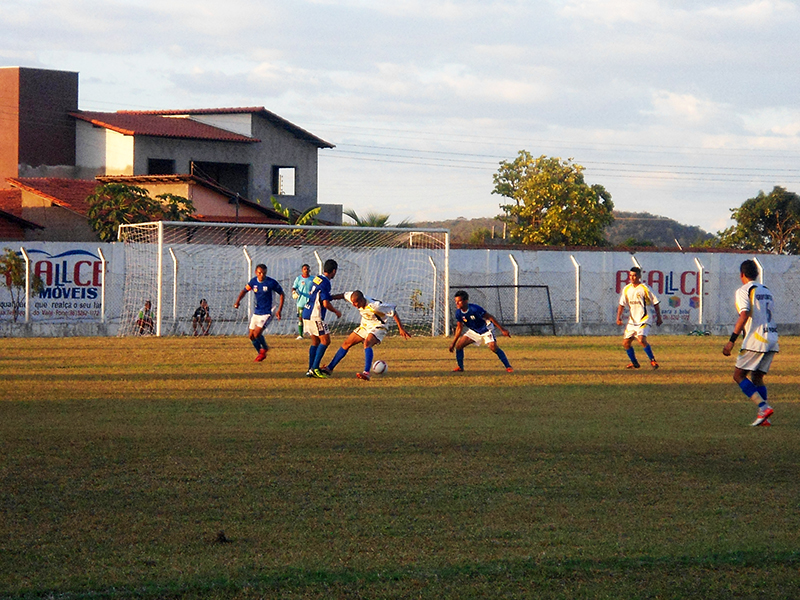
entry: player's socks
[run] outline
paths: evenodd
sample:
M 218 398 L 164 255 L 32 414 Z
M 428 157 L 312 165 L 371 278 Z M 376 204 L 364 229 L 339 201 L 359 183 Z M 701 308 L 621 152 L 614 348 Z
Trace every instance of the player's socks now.
M 318 369 L 321 363 L 321 361 L 329 345 L 319 344 L 316 348 L 316 353 L 314 359 L 313 365 L 312 369 Z
M 260 343 L 258 338 L 256 338 L 251 340 L 252 345 L 253 345 L 256 350 L 256 351 L 260 351 L 261 347 Z
M 644 347 L 644 351 L 650 361 L 654 361 L 655 359 L 651 346 L 648 343 L 648 345 Z
M 766 400 L 760 394 L 757 387 L 748 379 L 746 378 L 739 383 L 740 388 L 745 395 L 750 399 L 757 400 L 759 404 L 759 408 L 761 409 L 761 404 L 766 404 Z M 755 399 L 754 396 L 758 396 Z
M 510 368 L 511 366 L 503 350 L 497 347 L 496 354 L 500 360 L 506 368 Z
M 462 349 L 457 349 L 455 352 L 457 362 L 459 369 L 460 367 L 463 371 L 464 365 L 464 350 Z
M 316 355 L 317 348 L 318 346 L 311 345 L 309 349 L 309 370 L 313 370 L 314 368 L 314 362 Z
M 367 347 L 364 349 L 365 363 L 365 367 L 364 372 L 370 373 L 371 369 L 374 355 L 374 351 L 372 347 Z
M 260 348 L 263 348 L 265 351 L 268 350 L 268 346 L 264 337 L 262 333 L 261 335 L 258 336 L 257 340 L 260 344 Z
M 336 366 L 346 355 L 348 351 L 344 348 L 340 347 L 332 360 L 328 363 L 327 368 L 329 371 L 333 371 Z
M 756 389 L 759 394 L 764 400 L 766 403 L 768 400 L 767 391 L 767 387 L 764 385 L 760 385 L 762 386 L 757 386 Z
M 636 365 L 638 362 L 636 358 L 634 349 L 632 347 L 625 350 L 632 364 Z

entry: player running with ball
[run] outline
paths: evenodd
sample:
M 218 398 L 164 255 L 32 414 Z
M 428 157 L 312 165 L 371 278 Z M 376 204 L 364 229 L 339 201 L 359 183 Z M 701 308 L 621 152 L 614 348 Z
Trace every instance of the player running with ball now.
M 455 351 L 457 365 L 453 372 L 464 372 L 464 348 L 473 343 L 478 344 L 485 343 L 491 351 L 495 353 L 503 364 L 507 372 L 512 373 L 513 369 L 503 351 L 497 344 L 493 330 L 495 326 L 505 337 L 510 337 L 510 332 L 501 325 L 495 317 L 478 305 L 469 303 L 469 297 L 467 291 L 459 290 L 455 295 L 456 310 L 455 315 L 457 323 L 453 340 L 449 348 L 450 353 Z
M 389 317 L 393 318 L 398 327 L 400 335 L 405 339 L 412 337 L 404 328 L 394 305 L 386 303 L 364 295 L 360 290 L 333 295 L 331 299 L 344 299 L 358 309 L 361 316 L 361 322 L 358 328 L 351 332 L 330 363 L 320 369 L 330 374 L 347 353 L 352 346 L 363 342 L 365 363 L 364 371 L 356 374 L 357 379 L 369 381 L 374 354 L 373 347 L 381 343 L 387 332 L 386 323 Z

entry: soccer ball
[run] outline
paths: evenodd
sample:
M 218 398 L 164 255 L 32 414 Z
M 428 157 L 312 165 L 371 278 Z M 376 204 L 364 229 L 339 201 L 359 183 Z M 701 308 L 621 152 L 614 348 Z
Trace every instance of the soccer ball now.
M 376 374 L 383 374 L 387 371 L 388 365 L 382 360 L 378 360 L 373 363 L 372 368 L 372 372 Z

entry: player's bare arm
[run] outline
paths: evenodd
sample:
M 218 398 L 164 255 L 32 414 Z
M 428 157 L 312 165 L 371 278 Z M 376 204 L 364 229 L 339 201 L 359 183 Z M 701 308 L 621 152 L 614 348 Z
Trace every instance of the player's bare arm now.
M 281 314 L 285 299 L 285 295 L 281 293 L 280 295 L 279 293 L 279 305 L 276 311 L 275 312 L 275 317 L 277 320 L 281 320 Z
M 485 313 L 484 317 L 492 322 L 495 327 L 499 329 L 503 336 L 511 337 L 510 332 L 500 324 L 500 323 L 494 316 L 489 313 Z
M 240 293 L 233 305 L 235 309 L 238 309 L 241 301 L 248 291 L 248 289 L 244 287 Z
M 730 340 L 724 345 L 722 352 L 724 356 L 730 356 L 735 343 L 735 338 L 739 336 L 743 330 L 750 316 L 750 311 L 742 311 L 739 316 L 733 330 L 733 333 Z
M 402 338 L 409 339 L 411 336 L 404 328 L 402 324 L 398 314 L 397 315 L 396 311 L 393 317 L 398 327 L 399 332 Z
M 654 307 L 656 315 L 656 325 L 660 327 L 662 324 L 662 317 L 660 308 L 660 304 L 655 304 Z
M 337 319 L 342 317 L 341 316 L 341 312 L 335 308 L 329 300 L 325 300 L 324 299 L 323 304 L 326 309 L 330 311 L 337 316 Z
M 622 305 L 618 305 L 616 321 L 617 326 L 618 325 L 622 325 L 622 316 L 624 308 Z

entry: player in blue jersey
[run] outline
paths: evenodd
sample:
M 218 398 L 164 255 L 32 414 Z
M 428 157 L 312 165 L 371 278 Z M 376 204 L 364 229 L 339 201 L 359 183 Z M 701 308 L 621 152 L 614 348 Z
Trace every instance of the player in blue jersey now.
M 313 284 L 313 279 L 310 275 L 310 266 L 304 263 L 301 268 L 301 274 L 297 276 L 292 285 L 292 297 L 296 300 L 298 319 L 298 335 L 296 339 L 303 339 L 304 328 L 302 312 L 309 299 L 309 293 Z
M 311 345 L 309 349 L 309 366 L 306 377 L 328 378 L 329 374 L 319 369 L 321 361 L 330 343 L 330 333 L 325 319 L 327 311 L 331 311 L 339 318 L 342 314 L 332 304 L 331 281 L 335 276 L 339 265 L 334 259 L 327 259 L 323 266 L 323 274 L 314 277 L 308 300 L 303 311 L 304 329 L 311 337 Z
M 752 426 L 771 426 L 770 417 L 775 412 L 767 401 L 767 389 L 763 378 L 768 372 L 774 357 L 779 352 L 778 331 L 775 319 L 775 300 L 769 289 L 755 281 L 759 274 L 758 266 L 754 260 L 746 260 L 740 264 L 740 279 L 743 285 L 735 292 L 735 304 L 738 315 L 732 334 L 722 351 L 725 356 L 729 356 L 740 333 L 744 332 L 744 338 L 735 366 L 733 378 L 745 395 L 758 405 L 758 414 Z
M 262 362 L 266 357 L 268 347 L 262 332 L 273 317 L 280 320 L 285 298 L 283 289 L 276 280 L 267 276 L 267 267 L 263 264 L 257 264 L 255 271 L 255 275 L 246 285 L 239 295 L 234 304 L 234 308 L 238 309 L 241 301 L 248 291 L 253 291 L 255 298 L 255 308 L 249 326 L 249 338 L 258 353 L 255 362 Z M 277 293 L 279 297 L 279 307 L 273 312 L 273 293 Z
M 453 340 L 448 351 L 456 353 L 457 366 L 453 372 L 464 372 L 464 348 L 473 343 L 479 344 L 484 343 L 495 353 L 503 364 L 507 372 L 512 373 L 513 369 L 503 351 L 497 344 L 493 330 L 495 326 L 505 337 L 510 337 L 510 332 L 501 325 L 495 317 L 478 305 L 469 303 L 469 297 L 467 291 L 459 290 L 455 295 L 456 310 L 455 315 L 457 323 Z

